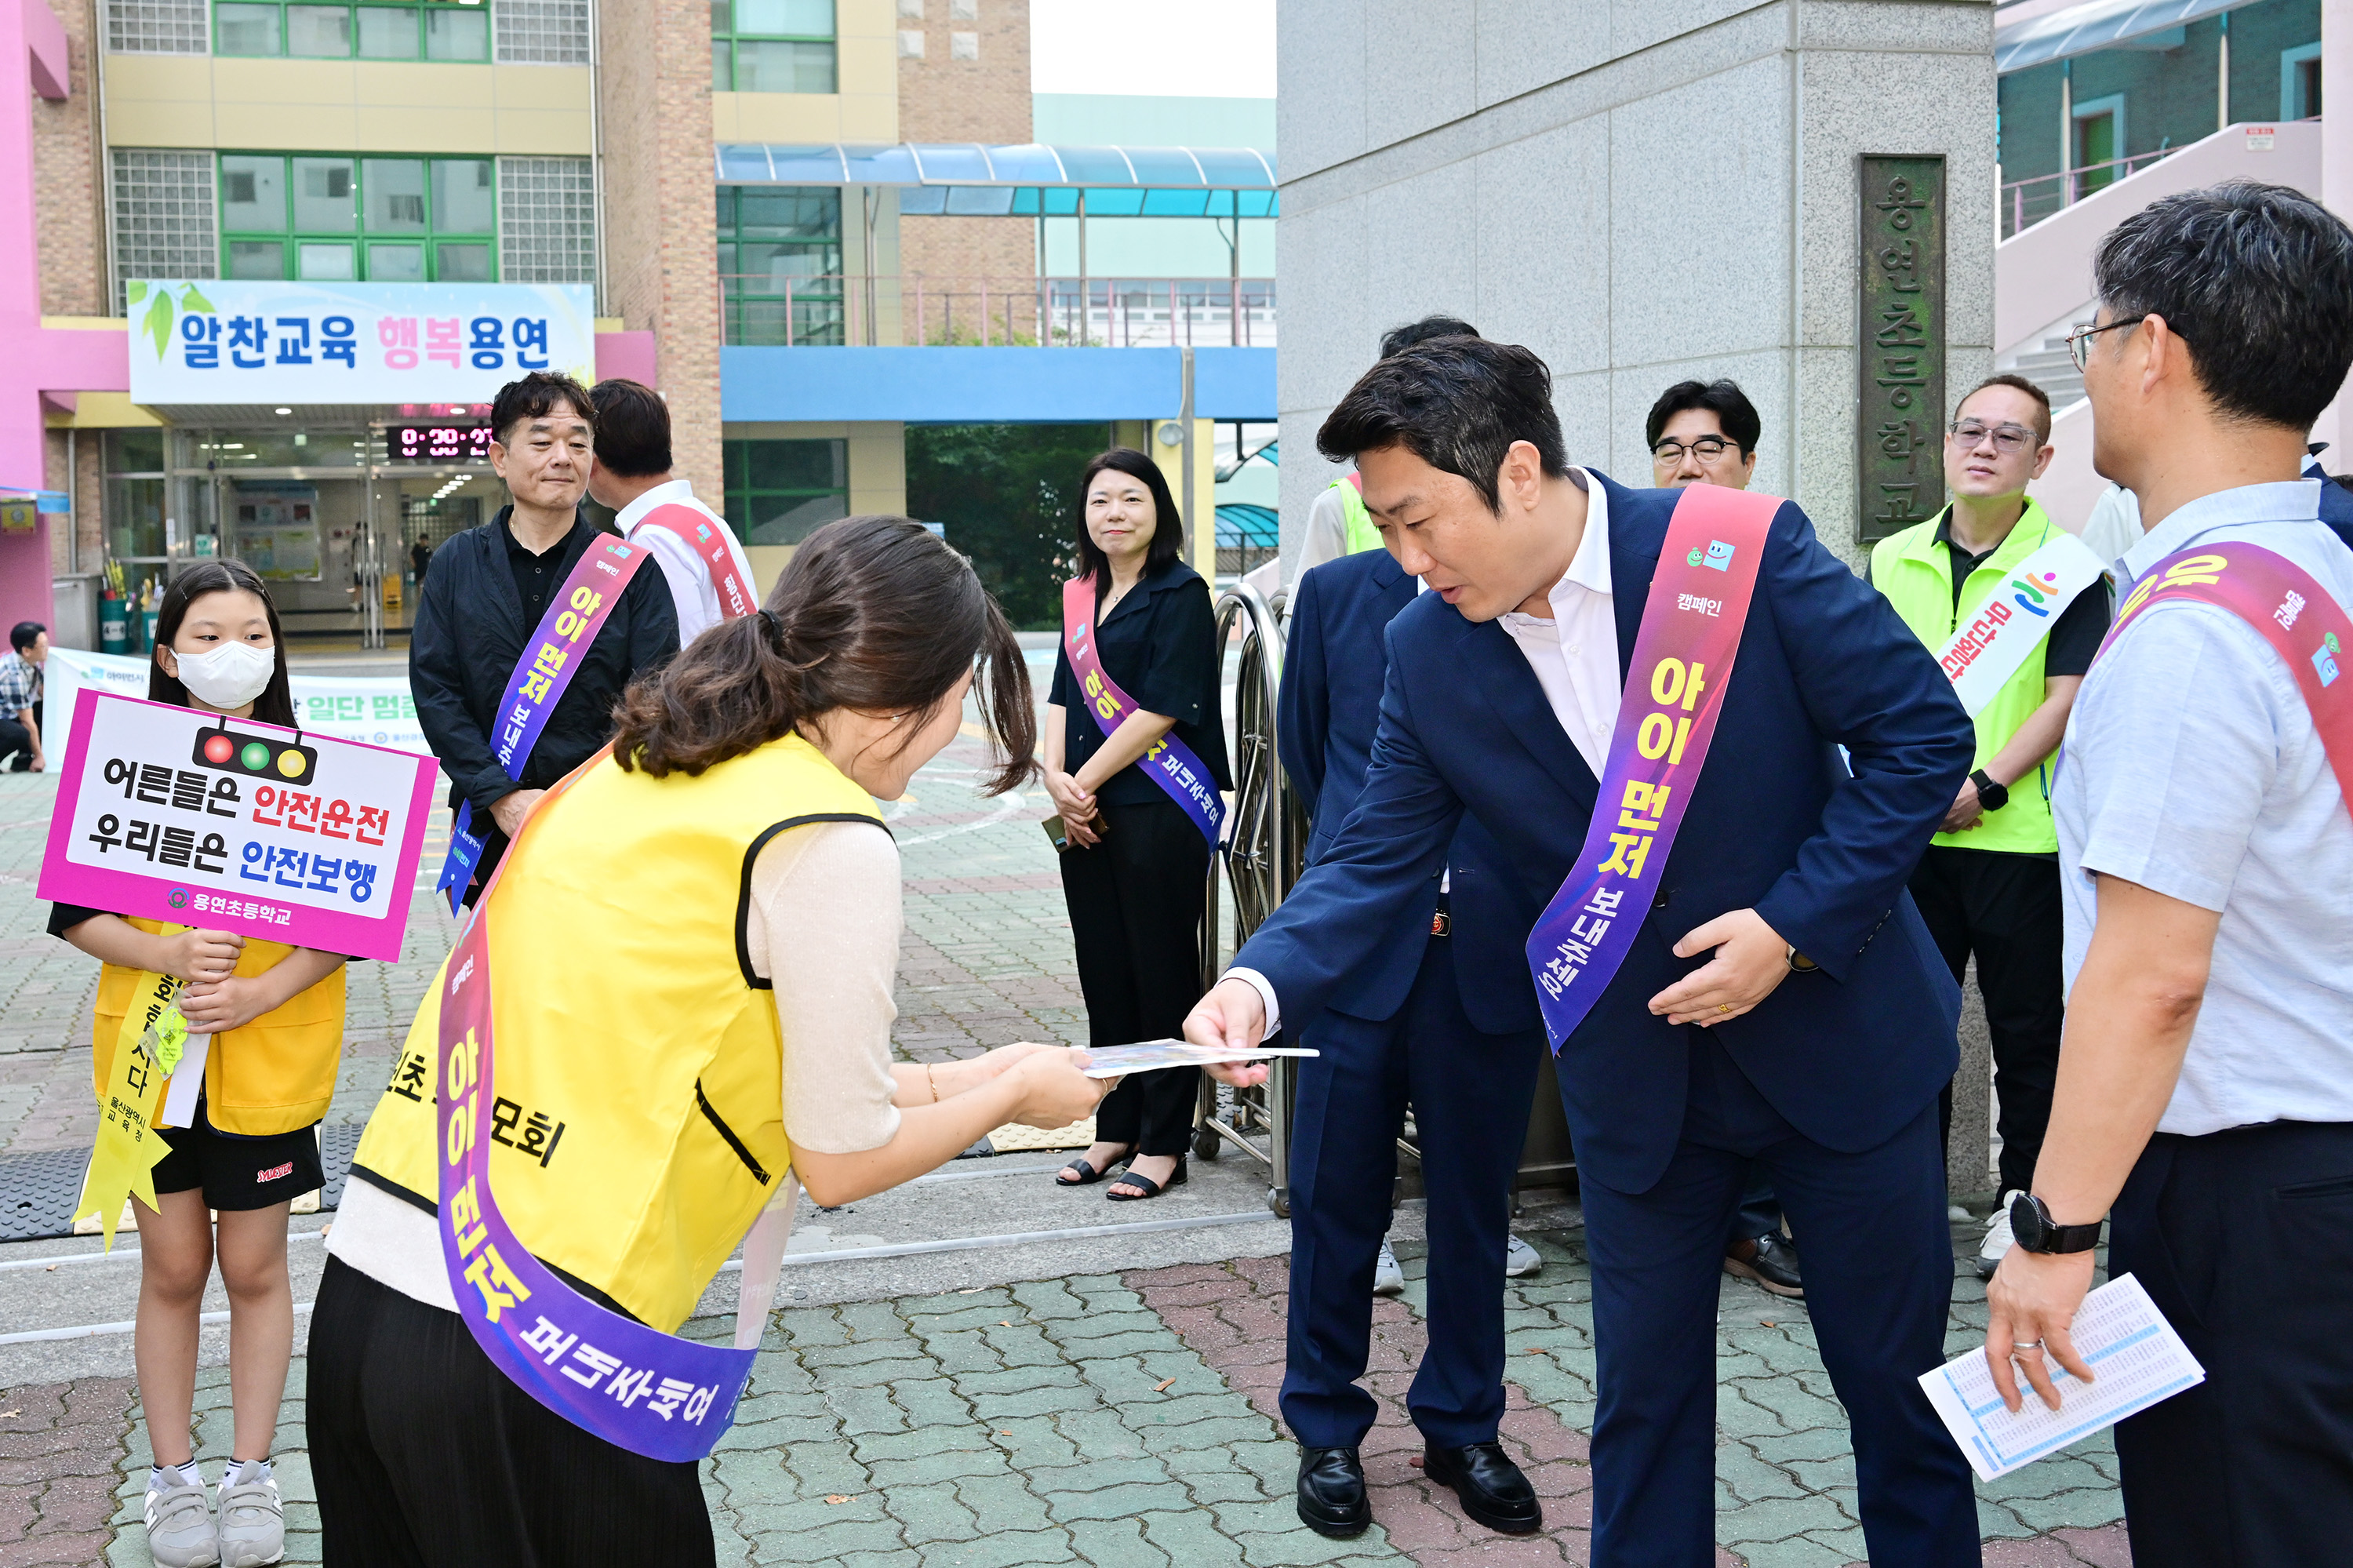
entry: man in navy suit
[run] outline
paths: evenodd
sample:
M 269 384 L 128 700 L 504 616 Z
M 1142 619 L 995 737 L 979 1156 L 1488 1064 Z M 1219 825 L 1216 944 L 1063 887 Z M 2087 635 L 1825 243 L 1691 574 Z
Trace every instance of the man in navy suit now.
M 1807 1297 L 1824 1361 L 1852 1426 L 1860 1510 L 1875 1564 L 1953 1568 L 1979 1560 L 1970 1471 L 1914 1380 L 1940 1362 L 1953 1267 L 1937 1140 L 1936 1092 L 1955 1070 L 1958 993 L 1904 886 L 1971 761 L 1973 729 L 1935 662 L 1880 598 L 1822 546 L 1799 509 L 1785 502 L 1773 518 L 1713 743 L 1635 944 L 1559 1053 L 1557 1075 L 1579 1160 L 1598 1348 L 1593 1560 L 1599 1568 L 1695 1568 L 1714 1562 L 1715 1330 L 1719 1257 L 1748 1160 L 1763 1164 L 1797 1227 L 1813 1240 Z M 1388 940 L 1469 821 L 1495 841 L 1518 930 L 1528 930 L 1573 866 L 1591 816 L 1627 667 L 1677 493 L 1633 492 L 1567 462 L 1546 366 L 1525 348 L 1453 337 L 1418 345 L 1368 371 L 1322 427 L 1319 449 L 1356 461 L 1369 509 L 1395 530 L 1399 565 L 1431 588 L 1393 620 L 1381 718 L 1363 794 L 1333 843 L 1187 1022 L 1189 1038 L 1252 1044 L 1287 1012 L 1312 1018 Z M 1538 1023 L 1535 988 L 1523 972 L 1514 988 L 1520 1028 Z
M 1428 1347 L 1407 1399 L 1413 1420 L 1443 1462 L 1471 1518 L 1505 1533 L 1534 1533 L 1544 1521 L 1534 1490 L 1497 1442 L 1505 1345 L 1502 1310 L 1510 1197 L 1544 1035 L 1525 1019 L 1525 922 L 1493 840 L 1468 817 L 1455 833 L 1443 876 L 1434 868 L 1395 913 L 1378 947 L 1299 1033 L 1321 1055 L 1301 1062 L 1289 1167 L 1293 1244 L 1283 1416 L 1303 1448 L 1296 1496 L 1302 1520 L 1327 1537 L 1354 1537 L 1371 1522 L 1358 1447 L 1375 1420 L 1376 1402 L 1356 1383 L 1366 1370 L 1375 1264 L 1390 1218 L 1397 1143 L 1408 1101 L 1413 1105 L 1429 1210 Z M 1285 770 L 1313 813 L 1306 863 L 1321 861 L 1363 791 L 1385 683 L 1387 624 L 1416 598 L 1418 585 L 1386 548 L 1345 556 L 1308 571 L 1296 588 L 1285 649 L 1278 729 Z

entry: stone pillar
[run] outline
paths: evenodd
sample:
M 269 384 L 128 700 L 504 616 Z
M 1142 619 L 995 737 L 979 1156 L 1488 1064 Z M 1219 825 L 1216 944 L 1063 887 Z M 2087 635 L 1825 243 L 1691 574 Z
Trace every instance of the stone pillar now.
M 1858 155 L 1941 153 L 1948 162 L 1947 385 L 1966 388 L 1991 362 L 1995 85 L 1991 5 L 1981 0 L 1802 0 L 1679 7 L 1533 1 L 1287 0 L 1280 14 L 1283 354 L 1279 366 L 1286 553 L 1294 556 L 1310 502 L 1330 475 L 1313 453 L 1315 425 L 1371 359 L 1381 330 L 1436 309 L 1458 313 L 1491 336 L 1528 344 L 1548 361 L 1572 459 L 1636 484 L 1648 482 L 1642 418 L 1660 390 L 1683 376 L 1737 379 L 1764 416 L 1757 485 L 1799 500 L 1832 547 L 1857 562 Z
M 659 385 L 671 411 L 675 470 L 715 506 L 723 494 L 716 241 L 709 11 L 699 0 L 602 0 L 599 9 L 599 110 L 605 237 L 604 313 L 621 316 L 626 330 L 655 333 Z

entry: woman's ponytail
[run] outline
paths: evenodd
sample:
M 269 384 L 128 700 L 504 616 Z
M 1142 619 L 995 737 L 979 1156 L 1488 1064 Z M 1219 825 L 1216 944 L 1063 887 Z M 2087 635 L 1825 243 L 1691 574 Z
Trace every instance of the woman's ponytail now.
M 662 778 L 674 770 L 691 776 L 788 734 L 833 708 L 928 715 L 971 673 L 985 723 L 1002 757 L 986 782 L 992 795 L 1018 787 L 1032 773 L 1036 723 L 1026 662 L 1007 622 L 965 558 L 920 524 L 902 517 L 864 516 L 840 520 L 817 530 L 799 547 L 760 611 L 712 626 L 667 665 L 633 681 L 617 706 L 614 754 L 620 765 Z

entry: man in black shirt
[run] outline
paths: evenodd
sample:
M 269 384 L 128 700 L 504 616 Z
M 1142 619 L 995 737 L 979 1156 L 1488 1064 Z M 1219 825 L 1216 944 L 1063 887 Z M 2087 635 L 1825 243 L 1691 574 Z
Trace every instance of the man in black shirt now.
M 2096 577 L 2053 614 L 2026 598 L 2021 577 L 2038 550 L 2069 548 L 2066 535 L 2025 492 L 2052 459 L 2050 403 L 2039 387 L 2017 376 L 1997 375 L 1974 389 L 1957 405 L 1944 444 L 1944 474 L 1955 501 L 1941 514 L 1878 543 L 1872 555 L 1872 581 L 1933 652 L 1990 605 L 2016 605 L 2007 634 L 2049 628 L 1998 690 L 1971 703 L 1978 739 L 1975 765 L 1909 884 L 1919 910 L 1957 981 L 1974 955 L 1994 1054 L 2002 1139 L 1998 1204 L 1978 1255 L 1979 1275 L 1989 1277 L 2011 1245 L 2007 1195 L 2028 1190 L 2051 1111 L 2063 1018 L 2062 895 L 2055 832 L 2049 805 L 2050 778 L 2073 702 L 2108 626 L 2108 599 Z
M 410 679 L 422 729 L 451 782 L 448 805 L 471 801 L 473 828 L 485 845 L 466 903 L 473 903 L 539 795 L 602 746 L 611 734 L 613 705 L 631 678 L 673 655 L 679 647 L 674 607 L 659 569 L 637 571 L 591 641 L 515 777 L 499 761 L 494 742 L 517 673 L 541 618 L 597 533 L 579 509 L 593 463 L 593 407 L 586 391 L 568 376 L 534 373 L 502 388 L 493 407 L 492 463 L 513 500 L 489 523 L 453 536 L 431 555 L 411 637 Z

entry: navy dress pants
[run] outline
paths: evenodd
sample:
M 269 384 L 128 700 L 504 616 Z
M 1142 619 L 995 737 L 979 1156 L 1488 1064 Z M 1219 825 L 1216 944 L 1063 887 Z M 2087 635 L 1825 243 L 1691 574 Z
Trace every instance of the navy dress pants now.
M 1301 1062 L 1291 1152 L 1292 1248 L 1286 1373 L 1280 1397 L 1284 1418 L 1300 1444 L 1312 1447 L 1356 1447 L 1374 1424 L 1377 1402 L 1356 1383 L 1366 1370 L 1377 1252 L 1389 1224 L 1398 1139 L 1409 1100 L 1416 1117 L 1428 1206 L 1428 1348 L 1407 1398 L 1411 1417 L 1431 1445 L 1450 1448 L 1494 1440 L 1504 1403 L 1503 1291 L 1511 1184 L 1520 1159 L 1543 1043 L 1540 1030 L 1493 1034 L 1475 1030 L 1462 1013 L 1449 939 L 1432 938 L 1408 1000 L 1389 1020 L 1374 1023 L 1327 1012 L 1303 1031 L 1303 1044 L 1323 1054 Z
M 1752 1159 L 1765 1170 L 1804 1244 L 1807 1307 L 1828 1374 L 1851 1425 L 1861 1515 L 1875 1568 L 1978 1568 L 1980 1557 L 1971 1470 L 1915 1380 L 1947 1359 L 1943 1344 L 1954 1270 L 1934 1102 L 1879 1148 L 1856 1154 L 1832 1150 L 1799 1134 L 1772 1108 L 1708 1031 L 1689 1027 L 1690 1089 L 1681 1144 L 1660 1181 L 1641 1195 L 1614 1192 L 1586 1172 L 1582 1192 L 1594 1305 L 1599 1398 L 1592 1439 L 1594 1568 L 1708 1568 L 1715 1560 L 1716 1320 L 1724 1240 Z

